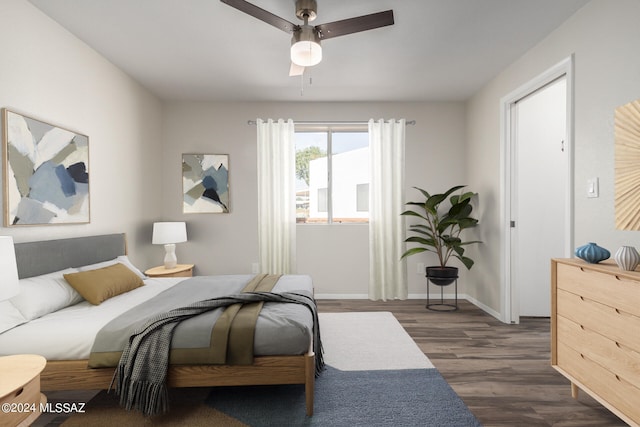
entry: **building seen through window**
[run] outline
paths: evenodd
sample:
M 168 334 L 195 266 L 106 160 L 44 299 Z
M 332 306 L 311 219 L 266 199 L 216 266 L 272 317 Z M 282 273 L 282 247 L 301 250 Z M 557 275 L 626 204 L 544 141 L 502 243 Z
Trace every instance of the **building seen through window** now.
M 356 130 L 316 129 L 307 131 L 296 129 L 295 141 L 296 147 L 296 214 L 298 223 L 367 223 L 369 215 L 368 201 L 369 195 L 369 148 L 368 133 L 366 127 Z

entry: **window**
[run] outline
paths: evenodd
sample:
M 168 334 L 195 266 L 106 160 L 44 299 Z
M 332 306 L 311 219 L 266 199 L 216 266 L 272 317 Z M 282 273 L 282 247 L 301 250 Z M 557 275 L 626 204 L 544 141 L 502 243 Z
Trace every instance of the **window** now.
M 302 126 L 297 126 L 295 135 L 296 153 L 296 177 L 297 223 L 368 223 L 369 151 L 369 139 L 366 125 L 356 128 L 315 127 L 306 129 Z

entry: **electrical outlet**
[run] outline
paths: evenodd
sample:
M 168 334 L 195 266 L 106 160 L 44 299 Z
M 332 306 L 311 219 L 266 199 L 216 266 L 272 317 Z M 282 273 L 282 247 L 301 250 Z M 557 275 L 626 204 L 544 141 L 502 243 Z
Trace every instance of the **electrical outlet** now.
M 251 268 L 252 275 L 253 274 L 257 274 L 259 271 L 259 263 L 252 263 Z
M 425 274 L 425 264 L 423 263 L 417 263 L 417 269 L 416 273 L 419 275 L 421 275 Z

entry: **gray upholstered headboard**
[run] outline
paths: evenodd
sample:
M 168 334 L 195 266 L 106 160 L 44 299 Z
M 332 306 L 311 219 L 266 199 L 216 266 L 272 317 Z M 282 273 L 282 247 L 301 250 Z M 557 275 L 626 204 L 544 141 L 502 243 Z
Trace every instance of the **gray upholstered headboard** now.
M 77 267 L 110 260 L 126 253 L 126 238 L 124 233 L 112 234 L 42 241 L 19 243 L 14 244 L 19 278 L 25 278 L 40 275 L 64 269 L 70 267 Z

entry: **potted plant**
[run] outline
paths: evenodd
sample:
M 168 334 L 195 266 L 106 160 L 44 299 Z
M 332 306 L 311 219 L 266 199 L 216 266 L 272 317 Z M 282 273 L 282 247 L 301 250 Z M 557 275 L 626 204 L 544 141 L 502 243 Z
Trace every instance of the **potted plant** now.
M 416 234 L 407 238 L 405 242 L 417 243 L 419 246 L 409 249 L 402 255 L 401 259 L 409 256 L 427 251 L 435 253 L 439 261 L 439 266 L 426 267 L 426 276 L 436 285 L 445 286 L 453 282 L 458 276 L 458 268 L 449 266 L 448 263 L 451 257 L 458 258 L 467 269 L 471 269 L 475 261 L 464 255 L 466 245 L 477 243 L 481 241 L 463 241 L 460 235 L 463 230 L 474 227 L 478 224 L 478 220 L 471 217 L 473 208 L 470 202 L 475 193 L 471 192 L 460 192 L 460 194 L 452 194 L 465 187 L 463 184 L 451 188 L 444 193 L 431 195 L 425 190 L 415 187 L 424 197 L 423 201 L 410 202 L 406 204 L 417 207 L 419 211 L 407 210 L 400 215 L 410 216 L 420 219 L 420 222 L 409 226 L 409 231 Z M 448 206 L 442 204 L 448 200 Z

